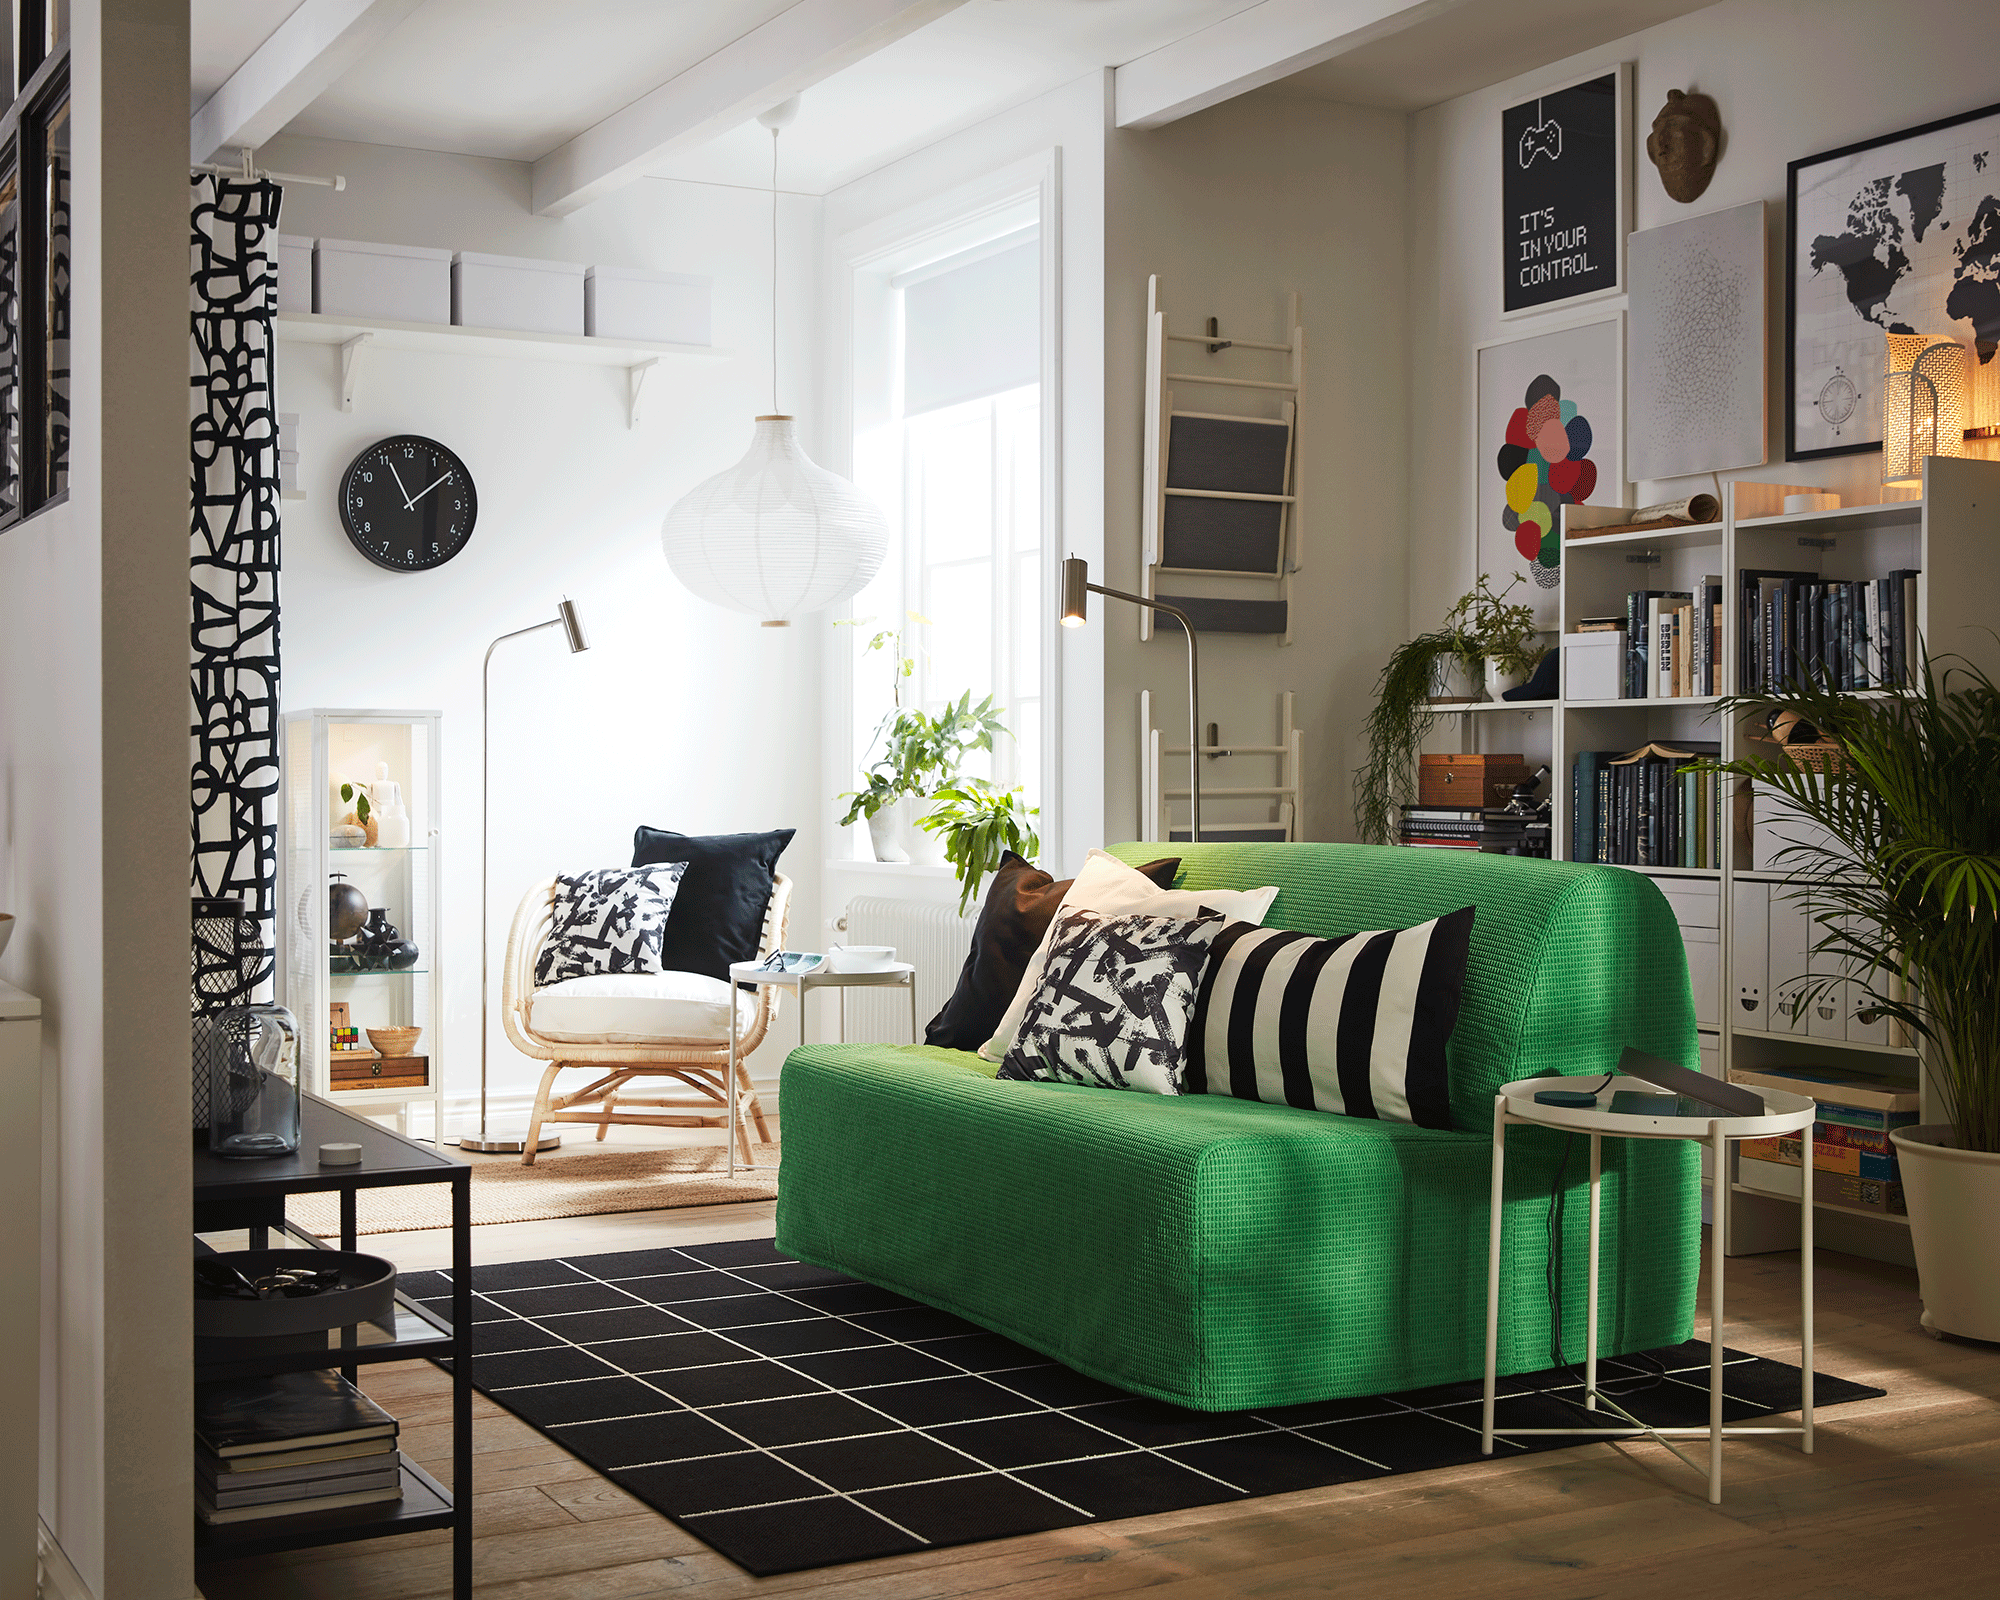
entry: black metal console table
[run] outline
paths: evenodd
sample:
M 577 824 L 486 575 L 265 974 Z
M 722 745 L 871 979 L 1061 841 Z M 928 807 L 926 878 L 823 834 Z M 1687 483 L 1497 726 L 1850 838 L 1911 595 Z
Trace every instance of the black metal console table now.
M 324 1247 L 318 1239 L 287 1225 L 283 1209 L 288 1194 L 338 1192 L 342 1249 L 355 1249 L 356 1199 L 359 1190 L 448 1181 L 452 1186 L 452 1315 L 449 1324 L 399 1293 L 390 1317 L 301 1339 L 274 1340 L 196 1339 L 194 1382 L 198 1383 L 338 1367 L 352 1380 L 361 1365 L 418 1359 L 451 1361 L 453 1485 L 449 1491 L 407 1458 L 403 1462 L 403 1496 L 400 1501 L 216 1526 L 196 1521 L 197 1564 L 438 1528 L 453 1530 L 453 1598 L 471 1600 L 472 1500 L 470 1167 L 311 1095 L 304 1100 L 300 1151 L 292 1157 L 255 1161 L 225 1160 L 198 1149 L 194 1157 L 194 1215 L 197 1234 L 249 1230 L 253 1247 Z M 355 1142 L 363 1148 L 360 1165 L 322 1167 L 315 1155 L 320 1143 Z

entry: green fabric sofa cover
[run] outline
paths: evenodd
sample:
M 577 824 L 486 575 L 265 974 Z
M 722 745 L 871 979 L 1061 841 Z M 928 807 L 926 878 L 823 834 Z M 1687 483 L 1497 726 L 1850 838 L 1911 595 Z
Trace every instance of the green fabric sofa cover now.
M 918 1047 L 819 1044 L 792 1052 L 781 1075 L 783 1154 L 777 1214 L 779 1248 L 955 1313 L 1115 1386 L 1199 1410 L 1229 1410 L 1382 1393 L 1477 1378 L 1482 1368 L 1493 1093 L 1501 1083 L 1535 1075 L 1607 1073 L 1627 1044 L 1692 1067 L 1699 1064 L 1684 950 L 1671 911 L 1649 878 L 1625 870 L 1465 853 L 1345 845 L 1218 844 L 1187 845 L 1179 887 L 1281 887 L 1266 923 L 1323 935 L 1412 925 L 1469 903 L 1478 907 L 1462 1009 L 1451 1046 L 1453 1132 L 1206 1096 L 1173 1098 L 1072 1086 L 999 1082 L 977 1055 Z M 1700 1227 L 1698 1152 L 1687 1142 L 1604 1141 L 1601 1349 L 1610 1354 L 1676 1343 L 1691 1334 Z M 1568 1197 L 1563 1226 L 1565 1357 L 1582 1360 L 1588 1142 L 1519 1126 L 1509 1130 L 1499 1360 L 1502 1373 L 1543 1370 L 1552 1359 L 1546 1271 L 1549 1199 L 1559 1177 Z M 1113 852 L 1136 865 L 1159 847 L 1126 845 Z

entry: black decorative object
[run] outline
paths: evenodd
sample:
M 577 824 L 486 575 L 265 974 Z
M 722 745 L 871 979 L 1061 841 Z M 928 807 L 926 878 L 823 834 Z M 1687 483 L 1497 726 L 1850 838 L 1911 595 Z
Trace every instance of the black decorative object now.
M 333 940 L 343 942 L 352 938 L 362 930 L 369 916 L 368 902 L 362 892 L 340 874 L 332 874 L 329 889 L 329 935 Z
M 210 1116 L 208 1148 L 212 1154 L 233 1159 L 266 1159 L 293 1154 L 299 1147 L 301 1122 L 299 1033 L 295 1017 L 283 1007 L 265 1003 L 236 1007 L 207 1019 L 209 1023 Z
M 237 899 L 197 899 L 192 902 L 191 1012 L 193 1017 L 192 1124 L 198 1143 L 206 1139 L 211 1116 L 210 1085 L 213 1052 L 227 1047 L 215 1023 L 222 1014 L 242 1005 L 264 970 L 264 953 L 257 920 L 248 914 L 244 902 Z
M 1508 702 L 1553 700 L 1558 697 L 1561 652 L 1558 648 L 1546 651 L 1525 684 L 1502 692 L 1501 699 Z
M 301 1334 L 377 1320 L 392 1314 L 398 1270 L 386 1259 L 366 1254 L 319 1249 L 266 1249 L 209 1253 L 195 1257 L 193 1320 L 195 1337 L 254 1338 Z
M 280 499 L 277 426 L 271 391 L 276 279 L 270 241 L 278 225 L 281 191 L 275 184 L 199 176 L 193 180 L 191 219 L 195 412 L 191 424 L 191 522 L 192 878 L 196 896 L 240 898 L 259 926 L 259 966 L 245 992 L 272 976 L 268 953 L 275 948 L 276 796 L 278 781 Z
M 1627 207 L 1629 68 L 1619 66 L 1583 80 L 1551 88 L 1501 111 L 1503 314 L 1514 314 L 1622 292 Z
M 350 465 L 342 481 L 340 497 L 341 522 L 353 547 L 376 565 L 396 572 L 423 571 L 443 565 L 465 548 L 476 522 L 477 500 L 474 484 L 462 460 L 446 446 L 422 436 L 404 435 L 384 439 L 363 450 Z

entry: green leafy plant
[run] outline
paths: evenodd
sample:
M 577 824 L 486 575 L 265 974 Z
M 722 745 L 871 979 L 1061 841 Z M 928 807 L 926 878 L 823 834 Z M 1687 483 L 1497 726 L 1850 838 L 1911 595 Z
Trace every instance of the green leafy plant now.
M 965 759 L 975 751 L 992 751 L 995 736 L 1006 733 L 1000 710 L 990 694 L 974 705 L 968 691 L 934 716 L 917 709 L 893 711 L 876 730 L 876 741 L 883 743 L 883 754 L 865 769 L 866 786 L 839 796 L 851 802 L 841 824 L 846 827 L 905 796 L 921 798 L 935 794 L 955 781 Z
M 932 797 L 936 803 L 916 826 L 943 837 L 946 858 L 951 863 L 962 886 L 958 909 L 962 915 L 977 893 L 984 876 L 997 867 L 1008 849 L 1032 862 L 1039 853 L 1039 838 L 1032 819 L 1038 816 L 1038 808 L 1026 806 L 1023 790 L 999 791 L 977 780 L 938 789 Z
M 340 789 L 340 797 L 343 802 L 352 804 L 358 822 L 365 826 L 370 816 L 372 807 L 368 795 L 351 782 L 343 782 Z
M 1926 655 L 1917 684 L 1874 698 L 1857 698 L 1796 681 L 1777 699 L 1732 698 L 1722 703 L 1728 712 L 1791 710 L 1839 745 L 1842 755 L 1820 767 L 1760 756 L 1701 766 L 1768 784 L 1797 815 L 1825 830 L 1827 843 L 1795 843 L 1778 853 L 1793 894 L 1809 895 L 1817 958 L 1799 1004 L 1808 1004 L 1846 979 L 1877 1014 L 1895 1018 L 1911 1030 L 1961 1149 L 2000 1154 L 2000 687 L 1969 663 L 1938 672 Z
M 1460 640 L 1456 633 L 1442 630 L 1420 636 L 1398 647 L 1378 678 L 1374 704 L 1365 723 L 1368 757 L 1353 777 L 1354 815 L 1362 842 L 1387 845 L 1393 839 L 1398 805 L 1414 802 L 1420 749 L 1438 714 L 1431 701 L 1440 663 L 1459 658 Z
M 1445 631 L 1456 639 L 1454 652 L 1470 671 L 1476 673 L 1481 662 L 1491 662 L 1508 675 L 1531 673 L 1547 652 L 1532 605 L 1508 604 L 1508 597 L 1526 580 L 1517 572 L 1497 594 L 1491 588 L 1489 575 L 1480 573 L 1473 589 L 1460 598 L 1447 615 Z

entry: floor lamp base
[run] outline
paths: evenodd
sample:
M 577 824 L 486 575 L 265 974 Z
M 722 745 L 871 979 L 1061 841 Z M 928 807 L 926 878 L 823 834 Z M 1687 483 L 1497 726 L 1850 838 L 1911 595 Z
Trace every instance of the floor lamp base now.
M 527 1141 L 524 1135 L 509 1136 L 502 1134 L 483 1135 L 469 1134 L 447 1141 L 462 1149 L 482 1153 L 520 1154 L 527 1150 Z M 537 1152 L 553 1150 L 560 1147 L 561 1135 L 544 1131 L 534 1145 Z

